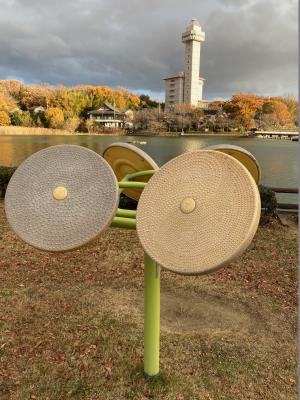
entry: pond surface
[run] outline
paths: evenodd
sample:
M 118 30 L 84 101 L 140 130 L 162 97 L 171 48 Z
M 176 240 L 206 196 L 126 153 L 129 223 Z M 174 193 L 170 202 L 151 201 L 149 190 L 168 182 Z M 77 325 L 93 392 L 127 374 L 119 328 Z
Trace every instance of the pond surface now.
M 252 153 L 258 161 L 262 170 L 262 176 L 261 183 L 266 186 L 289 187 L 293 188 L 298 187 L 298 143 L 287 140 L 262 139 L 258 138 L 193 136 L 177 137 L 119 136 L 91 136 L 87 135 L 73 136 L 53 136 L 21 135 L 4 135 L 0 137 L 0 165 L 11 166 L 18 166 L 22 161 L 35 152 L 49 146 L 61 144 L 74 144 L 87 147 L 102 155 L 105 148 L 111 143 L 120 141 L 124 142 L 141 141 L 148 142 L 145 144 L 134 144 L 147 152 L 160 166 L 172 158 L 185 152 L 192 151 L 214 144 L 220 144 L 224 143 L 237 145 L 243 147 Z M 298 195 L 278 195 L 278 200 L 286 202 L 297 202 Z

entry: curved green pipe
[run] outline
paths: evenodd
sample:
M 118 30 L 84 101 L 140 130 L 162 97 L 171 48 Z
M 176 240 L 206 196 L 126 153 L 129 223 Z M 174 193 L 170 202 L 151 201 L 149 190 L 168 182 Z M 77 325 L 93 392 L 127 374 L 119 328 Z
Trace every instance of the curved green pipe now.
M 135 229 L 136 227 L 136 219 L 131 218 L 117 217 L 114 217 L 112 221 L 110 226 L 113 227 L 123 228 L 130 229 Z
M 145 186 L 142 187 L 138 185 L 137 186 L 131 185 L 133 186 L 120 186 L 120 183 L 123 183 L 128 182 L 128 184 L 131 179 L 134 179 L 141 176 L 147 176 L 151 175 L 151 176 L 157 171 L 153 170 L 148 170 L 144 171 L 140 171 L 133 173 L 125 175 L 121 181 L 119 183 L 118 181 L 119 187 L 119 194 L 121 194 L 122 193 L 124 188 L 130 188 L 143 189 L 144 187 Z M 143 182 L 131 182 L 132 184 L 137 183 L 137 184 L 141 183 L 145 183 Z
M 144 176 L 155 175 L 153 174 L 157 171 L 153 170 L 147 170 L 143 171 L 139 171 L 134 173 L 128 174 L 121 180 L 124 181 L 128 181 L 134 179 L 138 177 Z

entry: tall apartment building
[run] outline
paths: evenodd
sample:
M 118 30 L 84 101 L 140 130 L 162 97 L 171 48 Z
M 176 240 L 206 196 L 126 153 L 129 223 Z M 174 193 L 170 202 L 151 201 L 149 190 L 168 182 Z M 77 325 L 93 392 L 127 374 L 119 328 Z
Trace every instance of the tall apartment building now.
M 199 23 L 196 19 L 192 19 L 182 36 L 182 41 L 185 45 L 185 65 L 184 72 L 179 72 L 178 74 L 164 78 L 165 84 L 165 109 L 167 110 L 179 104 L 186 104 L 198 107 L 202 107 L 205 103 L 202 99 L 202 92 L 204 79 L 199 76 L 200 72 L 200 56 L 201 42 L 205 42 L 205 33 L 203 32 Z

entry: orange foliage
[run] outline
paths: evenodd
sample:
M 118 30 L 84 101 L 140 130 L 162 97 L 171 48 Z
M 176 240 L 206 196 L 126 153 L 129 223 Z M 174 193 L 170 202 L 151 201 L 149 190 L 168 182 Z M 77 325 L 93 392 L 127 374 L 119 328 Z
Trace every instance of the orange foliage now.
M 292 122 L 292 118 L 287 106 L 287 105 L 282 102 L 277 100 L 272 102 L 272 107 L 273 113 L 276 118 L 280 126 L 288 125 Z
M 263 104 L 263 99 L 252 94 L 242 93 L 237 94 L 233 95 L 231 100 L 224 103 L 224 110 L 231 115 L 234 120 L 246 129 L 251 128 L 254 124 L 254 117 L 257 111 L 261 109 Z
M 51 90 L 45 86 L 37 85 L 31 85 L 33 86 L 25 85 L 20 86 L 19 99 L 19 103 L 20 107 L 24 110 L 28 110 L 33 107 L 41 106 L 46 107 L 51 100 L 53 96 L 53 94 Z
M 17 96 L 20 90 L 20 88 L 22 84 L 22 82 L 18 80 L 0 80 L 0 92 L 5 93 L 5 92 L 10 95 L 13 96 Z
M 68 88 L 63 86 L 49 87 L 45 85 L 23 85 L 20 81 L 12 80 L 0 80 L 0 95 L 7 98 L 12 97 L 16 100 L 19 106 L 22 110 L 29 111 L 33 108 L 38 106 L 60 108 L 66 117 L 83 116 L 89 110 L 100 107 L 105 101 L 122 110 L 136 108 L 140 105 L 140 98 L 123 87 L 118 87 L 114 89 L 104 86 L 96 86 L 84 85 Z M 6 100 L 0 100 L 0 108 L 7 109 L 2 105 L 5 103 L 10 103 Z
M 208 106 L 210 110 L 211 109 L 218 109 L 222 107 L 223 107 L 223 106 L 225 102 L 226 101 L 220 100 L 215 100 L 211 102 L 210 102 Z

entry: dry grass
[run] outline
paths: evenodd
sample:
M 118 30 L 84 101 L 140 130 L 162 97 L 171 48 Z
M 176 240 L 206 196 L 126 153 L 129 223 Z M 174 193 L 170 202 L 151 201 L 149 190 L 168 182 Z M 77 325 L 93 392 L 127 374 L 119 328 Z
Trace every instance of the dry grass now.
M 12 126 L 0 126 L 0 135 L 71 135 L 75 133 L 66 130 L 58 129 L 54 129 L 39 127 L 32 127 Z
M 287 228 L 274 223 L 260 227 L 253 243 L 244 255 L 228 267 L 212 275 L 203 277 L 183 277 L 162 271 L 161 377 L 153 381 L 145 381 L 142 371 L 143 353 L 143 282 L 142 251 L 135 232 L 109 228 L 98 240 L 85 248 L 64 254 L 49 254 L 33 249 L 17 239 L 8 226 L 0 202 L 0 358 L 0 400 L 117 399 L 161 399 L 192 400 L 296 399 L 296 352 L 297 234 L 295 226 Z
M 125 130 L 121 130 L 106 128 L 104 131 L 100 130 L 97 132 L 72 132 L 67 130 L 61 129 L 54 129 L 39 127 L 33 127 L 11 126 L 0 126 L 0 135 L 40 135 L 77 135 L 75 136 L 82 135 L 109 135 L 107 134 L 119 136 L 127 134 Z

